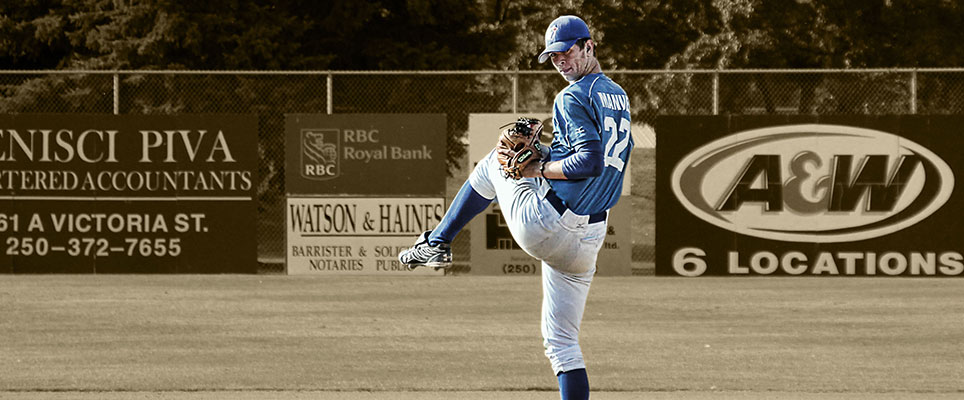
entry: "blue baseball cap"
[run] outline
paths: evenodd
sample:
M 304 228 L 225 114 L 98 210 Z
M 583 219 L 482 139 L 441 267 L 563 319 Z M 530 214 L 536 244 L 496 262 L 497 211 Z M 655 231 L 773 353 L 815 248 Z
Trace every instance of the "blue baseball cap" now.
M 587 39 L 591 38 L 588 26 L 581 18 L 571 15 L 566 15 L 555 19 L 549 26 L 545 34 L 545 50 L 540 54 L 538 59 L 540 63 L 544 63 L 550 56 L 550 53 L 559 52 L 566 52 L 580 39 Z

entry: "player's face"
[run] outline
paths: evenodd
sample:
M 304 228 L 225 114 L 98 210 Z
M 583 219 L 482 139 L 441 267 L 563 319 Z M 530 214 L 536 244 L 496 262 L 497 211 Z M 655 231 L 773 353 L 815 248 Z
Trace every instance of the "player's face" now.
M 582 49 L 577 45 L 573 45 L 568 51 L 564 52 L 551 53 L 551 59 L 553 64 L 559 73 L 568 81 L 575 81 L 590 73 L 593 69 L 595 59 L 591 51 L 592 42 L 588 41 Z

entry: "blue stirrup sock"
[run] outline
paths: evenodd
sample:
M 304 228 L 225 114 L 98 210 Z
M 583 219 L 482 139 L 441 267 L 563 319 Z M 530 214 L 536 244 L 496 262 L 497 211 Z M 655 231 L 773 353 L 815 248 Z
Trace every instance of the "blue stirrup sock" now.
M 454 238 L 461 229 L 474 217 L 485 210 L 492 201 L 478 194 L 467 180 L 461 188 L 453 200 L 453 202 L 437 226 L 432 232 L 429 237 L 429 244 L 434 246 L 440 243 L 451 243 Z
M 560 373 L 557 377 L 558 381 L 562 400 L 585 400 L 589 399 L 589 386 L 588 377 L 585 369 L 577 369 Z

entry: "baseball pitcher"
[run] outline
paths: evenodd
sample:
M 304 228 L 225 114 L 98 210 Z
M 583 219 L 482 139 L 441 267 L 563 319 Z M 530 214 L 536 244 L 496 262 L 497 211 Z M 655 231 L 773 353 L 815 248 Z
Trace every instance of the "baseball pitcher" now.
M 518 244 L 529 254 L 542 262 L 543 299 L 541 327 L 546 354 L 557 377 L 562 400 L 589 398 L 589 384 L 578 336 L 591 281 L 596 270 L 596 260 L 606 234 L 608 210 L 618 201 L 633 144 L 629 100 L 624 89 L 602 73 L 596 54 L 596 45 L 585 22 L 577 16 L 562 16 L 552 22 L 545 33 L 545 48 L 539 56 L 540 63 L 549 60 L 569 84 L 556 95 L 553 106 L 553 139 L 549 148 L 538 144 L 542 125 L 538 120 L 523 118 L 503 128 L 495 149 L 477 164 L 437 227 L 420 235 L 413 247 L 399 254 L 399 260 L 411 268 L 423 266 L 443 269 L 451 265 L 451 240 L 476 215 L 484 211 L 493 200 L 498 201 L 510 231 Z

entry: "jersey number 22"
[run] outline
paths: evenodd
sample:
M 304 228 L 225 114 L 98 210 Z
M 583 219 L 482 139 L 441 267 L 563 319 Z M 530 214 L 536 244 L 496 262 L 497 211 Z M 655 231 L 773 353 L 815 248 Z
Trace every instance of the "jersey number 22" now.
M 614 118 L 608 115 L 604 119 L 604 129 L 611 133 L 605 147 L 605 166 L 612 166 L 622 173 L 626 162 L 619 157 L 626 148 L 629 142 L 631 125 L 630 121 L 622 117 L 617 130 L 617 124 Z M 622 139 L 617 141 L 618 135 L 617 131 L 625 134 Z

